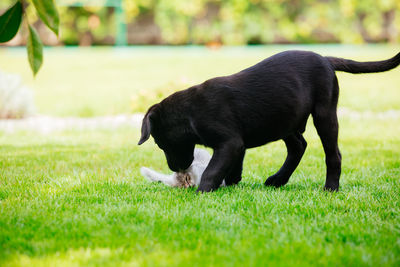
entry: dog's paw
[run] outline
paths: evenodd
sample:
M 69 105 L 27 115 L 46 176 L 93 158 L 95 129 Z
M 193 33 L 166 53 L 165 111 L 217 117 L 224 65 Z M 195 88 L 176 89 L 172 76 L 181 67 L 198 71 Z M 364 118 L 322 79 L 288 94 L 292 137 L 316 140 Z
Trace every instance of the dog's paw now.
M 332 192 L 338 192 L 339 190 L 339 184 L 325 184 L 324 189 L 325 191 Z
M 217 189 L 213 188 L 213 186 L 207 185 L 199 185 L 199 186 L 196 191 L 198 193 L 204 193 L 211 192 Z
M 228 179 L 228 178 L 224 180 L 223 185 L 230 186 L 238 184 L 242 179 L 242 178 L 240 175 L 239 177 L 232 179 Z
M 267 186 L 281 187 L 287 183 L 289 179 L 286 177 L 281 176 L 277 174 L 274 174 L 267 179 L 264 184 Z

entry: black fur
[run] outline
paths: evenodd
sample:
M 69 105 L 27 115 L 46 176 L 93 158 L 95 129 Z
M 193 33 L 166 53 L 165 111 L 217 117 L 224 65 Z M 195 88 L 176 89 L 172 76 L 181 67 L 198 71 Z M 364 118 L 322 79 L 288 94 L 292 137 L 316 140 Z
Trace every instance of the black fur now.
M 253 66 L 233 75 L 210 79 L 201 84 L 173 94 L 150 108 L 143 119 L 142 134 L 139 144 L 145 142 L 151 134 L 157 144 L 165 153 L 169 167 L 174 171 L 185 170 L 192 163 L 195 144 L 200 144 L 213 148 L 214 152 L 211 160 L 202 177 L 198 190 L 204 193 L 217 189 L 225 178 L 227 185 L 236 184 L 241 180 L 242 166 L 246 149 L 263 145 L 270 142 L 282 139 L 286 145 L 288 155 L 281 169 L 265 181 L 265 185 L 278 187 L 287 183 L 291 175 L 298 165 L 306 148 L 307 144 L 302 135 L 305 130 L 308 117 L 312 115 L 316 129 L 321 139 L 325 153 L 327 169 L 325 189 L 338 191 L 341 168 L 341 156 L 338 146 L 338 122 L 336 113 L 339 91 L 335 70 L 357 73 L 380 72 L 394 68 L 400 64 L 400 53 L 393 58 L 385 61 L 363 63 L 332 57 L 323 57 L 312 52 L 298 51 L 288 51 L 274 55 Z

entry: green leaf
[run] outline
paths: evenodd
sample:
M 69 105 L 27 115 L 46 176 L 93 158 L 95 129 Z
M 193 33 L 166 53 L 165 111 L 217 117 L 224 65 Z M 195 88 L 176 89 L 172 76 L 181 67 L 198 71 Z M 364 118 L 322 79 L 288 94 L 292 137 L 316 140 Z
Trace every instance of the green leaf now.
M 58 35 L 59 23 L 59 16 L 53 0 L 32 0 L 33 3 L 41 20 L 57 35 Z
M 28 58 L 29 60 L 30 66 L 34 74 L 35 75 L 36 75 L 40 68 L 42 64 L 43 58 L 43 46 L 38 34 L 35 29 L 31 26 L 29 24 L 29 35 L 27 43 Z
M 16 35 L 20 26 L 22 18 L 22 5 L 20 1 L 18 1 L 2 15 L 0 17 L 0 43 L 9 41 L 10 40 Z

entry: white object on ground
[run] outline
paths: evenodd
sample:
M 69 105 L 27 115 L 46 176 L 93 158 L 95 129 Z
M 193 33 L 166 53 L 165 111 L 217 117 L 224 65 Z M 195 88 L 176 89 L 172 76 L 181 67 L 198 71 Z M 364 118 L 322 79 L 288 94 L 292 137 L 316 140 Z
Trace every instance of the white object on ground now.
M 147 179 L 152 182 L 161 182 L 168 186 L 177 187 L 184 187 L 197 186 L 200 184 L 202 175 L 208 164 L 211 159 L 211 156 L 207 150 L 198 148 L 195 148 L 194 153 L 194 159 L 190 167 L 186 171 L 182 172 L 190 177 L 190 181 L 180 181 L 180 177 L 182 173 L 175 172 L 170 175 L 166 175 L 155 171 L 145 167 L 142 167 L 140 170 L 142 175 Z M 223 181 L 222 185 L 225 186 L 225 181 Z
M 27 87 L 22 84 L 22 80 L 20 76 L 16 74 L 11 74 L 5 73 L 0 71 L 0 119 L 18 118 L 22 118 L 33 115 L 35 111 L 34 101 L 33 96 L 33 92 Z

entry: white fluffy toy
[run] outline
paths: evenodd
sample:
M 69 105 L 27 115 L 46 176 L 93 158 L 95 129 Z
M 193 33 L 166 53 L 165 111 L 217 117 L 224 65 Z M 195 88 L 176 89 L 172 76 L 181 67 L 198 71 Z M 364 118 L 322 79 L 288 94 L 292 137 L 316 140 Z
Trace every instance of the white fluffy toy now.
M 194 159 L 191 165 L 188 169 L 183 172 L 174 172 L 173 174 L 169 175 L 162 174 L 148 168 L 144 167 L 140 169 L 142 175 L 150 181 L 153 182 L 161 182 L 169 186 L 176 187 L 184 187 L 186 188 L 200 185 L 201 177 L 209 162 L 212 156 L 204 149 L 195 148 L 194 153 Z M 226 183 L 223 181 L 223 186 Z

